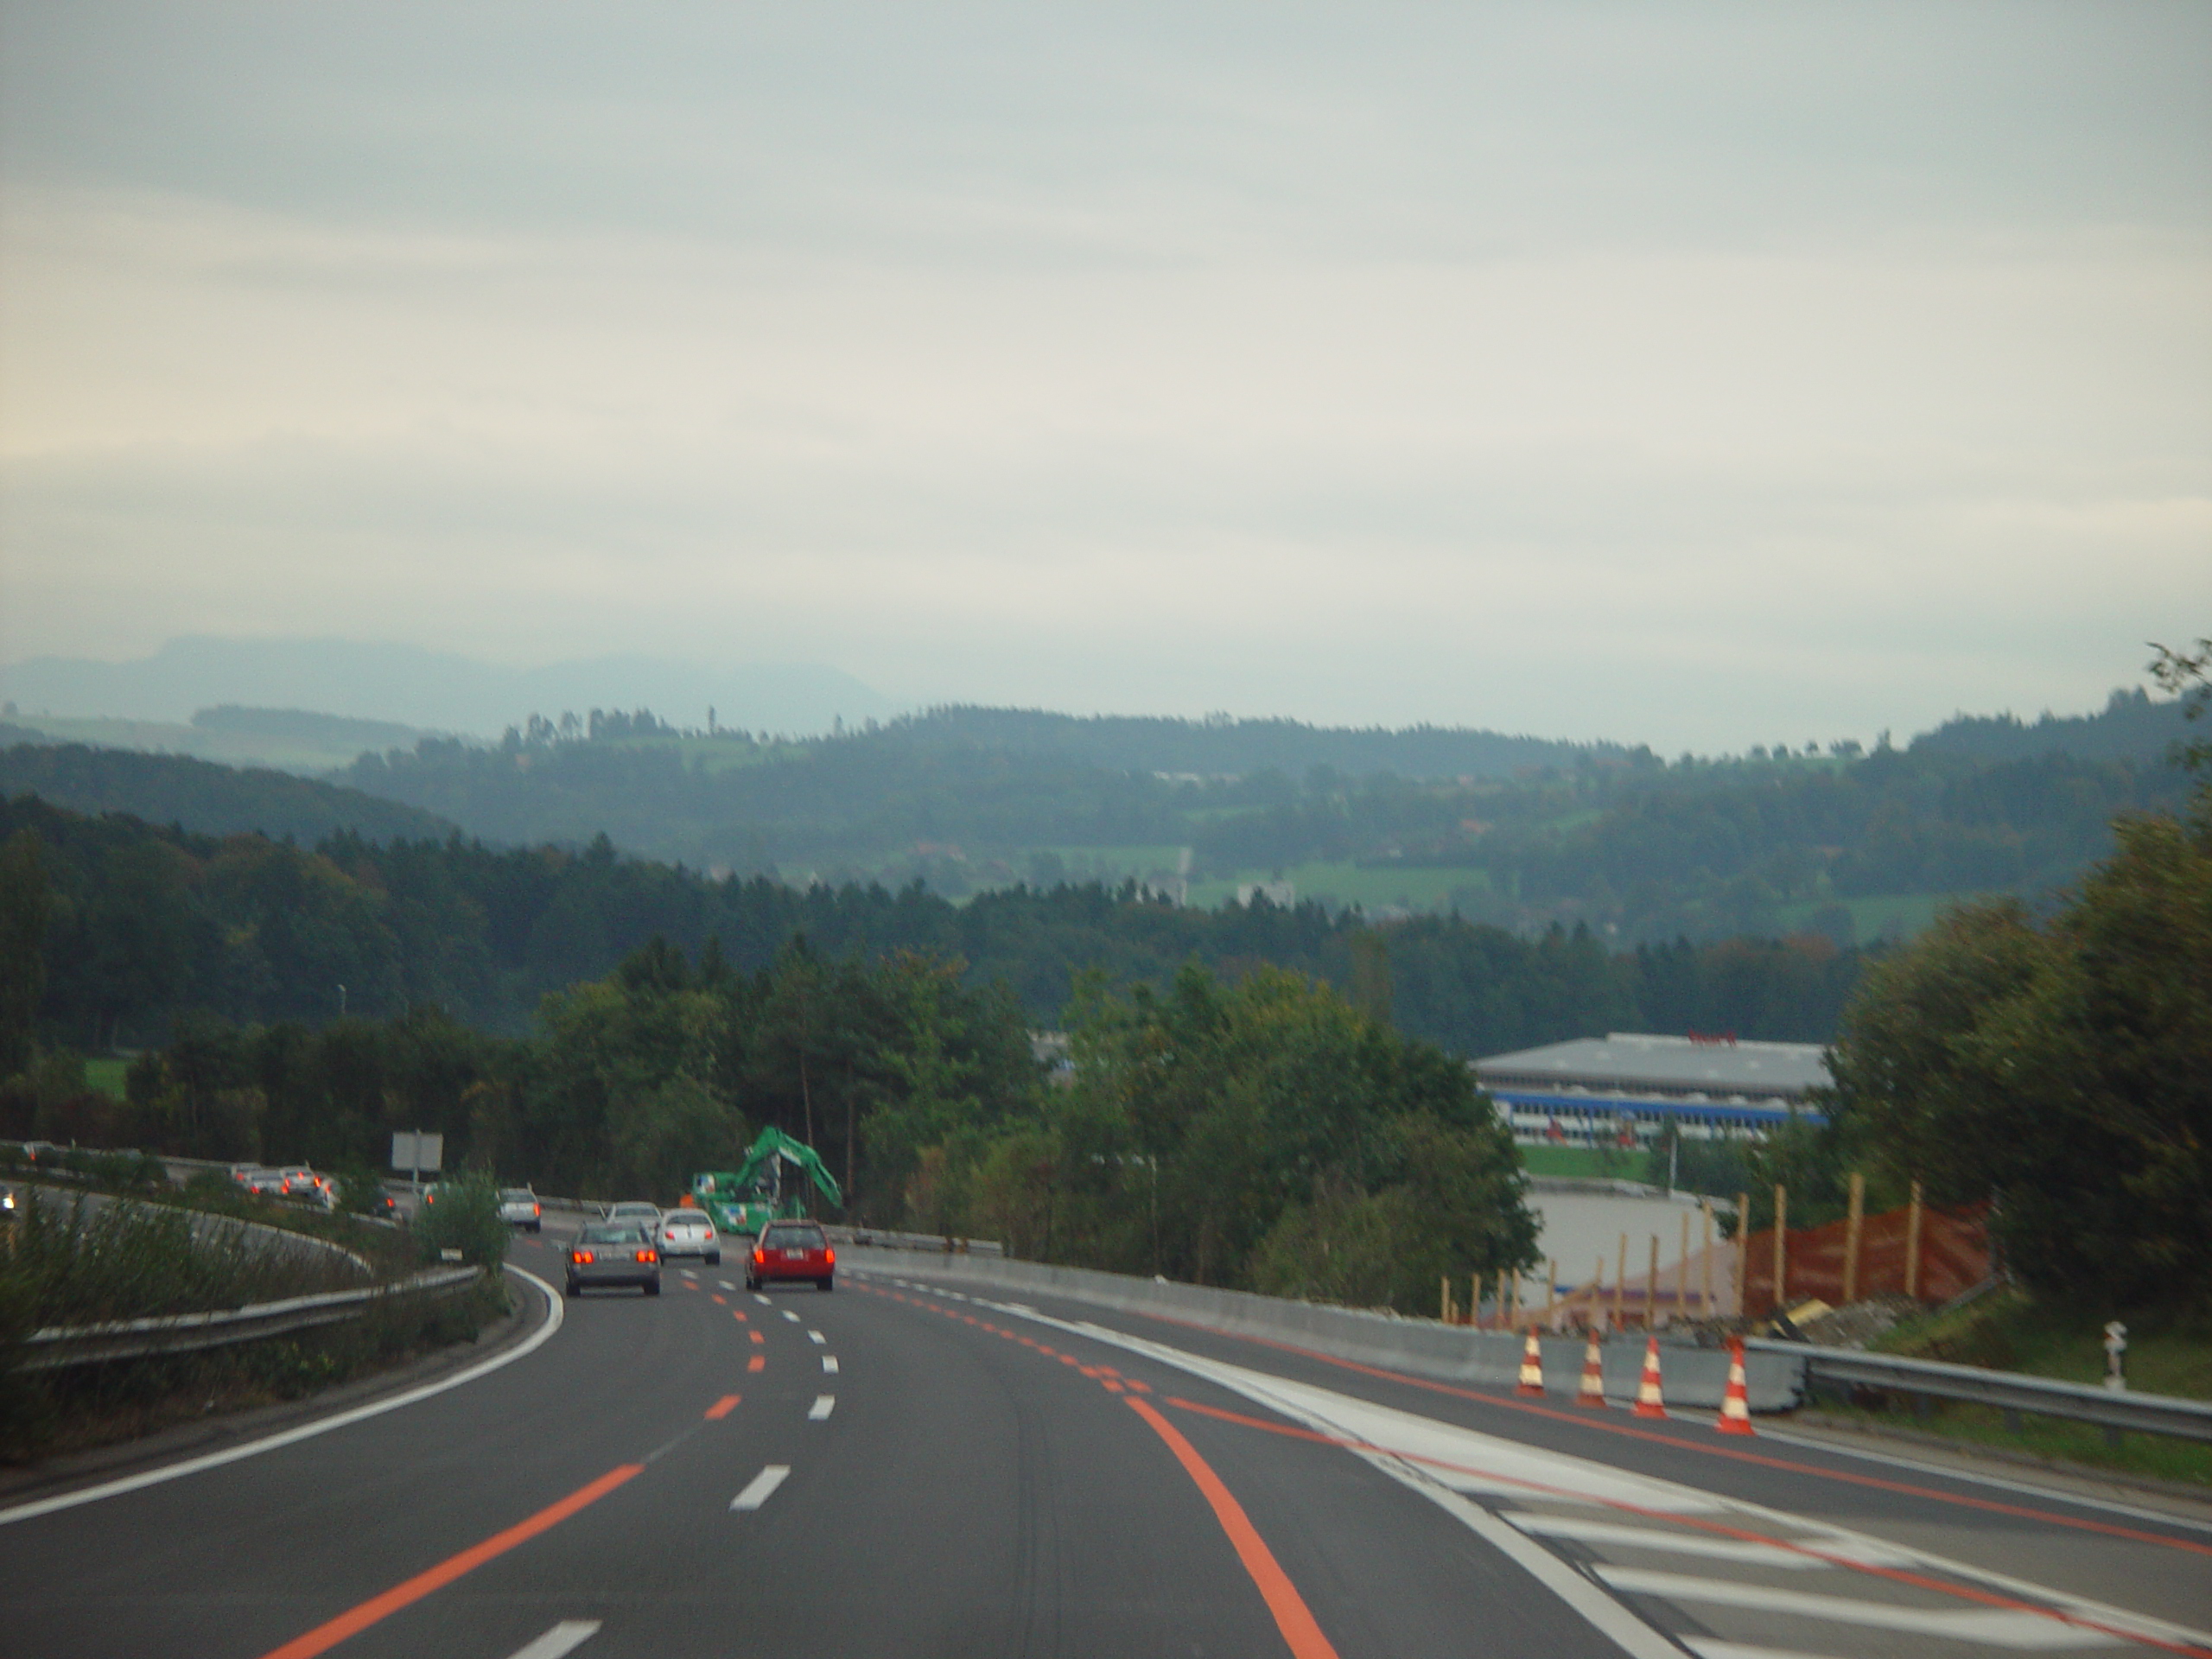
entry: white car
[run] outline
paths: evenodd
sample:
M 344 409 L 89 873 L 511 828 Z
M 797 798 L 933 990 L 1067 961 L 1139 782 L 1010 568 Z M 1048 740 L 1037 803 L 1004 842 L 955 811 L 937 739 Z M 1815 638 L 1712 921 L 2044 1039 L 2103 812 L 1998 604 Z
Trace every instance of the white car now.
M 499 1194 L 499 1211 L 502 1221 L 533 1232 L 542 1232 L 542 1208 L 532 1190 L 526 1187 L 502 1189 Z
M 696 1255 L 709 1265 L 718 1265 L 721 1259 L 721 1239 L 706 1211 L 686 1206 L 663 1212 L 658 1236 L 660 1254 L 664 1261 L 679 1255 Z
M 658 1238 L 662 1214 L 657 1205 L 641 1201 L 622 1201 L 607 1207 L 605 1217 L 609 1223 L 638 1227 L 648 1241 Z

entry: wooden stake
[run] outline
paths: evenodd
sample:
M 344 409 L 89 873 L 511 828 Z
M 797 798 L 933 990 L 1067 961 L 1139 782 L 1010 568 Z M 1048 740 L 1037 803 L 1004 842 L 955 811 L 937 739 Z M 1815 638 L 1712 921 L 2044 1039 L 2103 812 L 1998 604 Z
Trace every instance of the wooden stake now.
M 1452 1323 L 1452 1287 L 1450 1276 L 1446 1274 L 1440 1277 L 1440 1320 L 1447 1325 Z
M 1556 1258 L 1547 1258 L 1544 1313 L 1547 1324 L 1550 1323 L 1554 1308 L 1558 1275 Z
M 1703 1222 L 1703 1289 L 1700 1313 L 1702 1318 L 1708 1319 L 1713 1318 L 1714 1290 L 1714 1214 L 1711 1198 L 1707 1198 L 1702 1202 Z
M 1478 1326 L 1482 1324 L 1481 1306 L 1484 1274 L 1478 1273 L 1471 1275 L 1471 1299 L 1468 1310 L 1468 1324 Z
M 1772 1286 L 1773 1313 L 1778 1314 L 1786 1312 L 1787 1228 L 1787 1203 L 1786 1186 L 1779 1182 L 1775 1186 Z
M 1685 1319 L 1688 1317 L 1688 1289 L 1690 1249 L 1690 1214 L 1686 1209 L 1681 1215 L 1681 1252 L 1677 1274 L 1676 1299 L 1675 1311 L 1677 1316 Z
M 1853 1172 L 1850 1176 L 1844 1268 L 1843 1300 L 1847 1306 L 1858 1300 L 1866 1184 L 1863 1173 Z
M 1624 1232 L 1619 1236 L 1618 1249 L 1616 1259 L 1617 1270 L 1613 1297 L 1612 1315 L 1609 1328 L 1617 1331 L 1623 1329 L 1623 1307 L 1626 1268 L 1628 1235 Z
M 1589 1323 L 1593 1325 L 1602 1325 L 1604 1322 L 1604 1270 L 1605 1259 L 1600 1255 L 1597 1260 L 1592 1290 L 1590 1319 Z
M 1923 1186 L 1919 1179 L 1911 1183 L 1909 1211 L 1904 1291 L 1907 1296 L 1917 1299 L 1919 1293 L 1923 1223 Z
M 1655 1327 L 1657 1316 L 1656 1306 L 1660 1261 L 1660 1245 L 1658 1235 L 1649 1235 L 1648 1273 L 1644 1311 L 1644 1328 L 1649 1331 Z

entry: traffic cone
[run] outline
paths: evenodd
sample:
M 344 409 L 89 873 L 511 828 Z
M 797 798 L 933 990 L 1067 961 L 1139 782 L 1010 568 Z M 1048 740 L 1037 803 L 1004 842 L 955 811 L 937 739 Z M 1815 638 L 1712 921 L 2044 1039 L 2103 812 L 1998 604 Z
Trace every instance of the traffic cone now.
M 1656 1336 L 1649 1338 L 1637 1402 L 1631 1414 L 1637 1418 L 1664 1419 L 1669 1415 L 1663 1406 L 1659 1349 Z
M 1591 1327 L 1576 1402 L 1578 1406 L 1603 1408 L 1605 1404 L 1602 1370 L 1600 1330 L 1594 1325 Z
M 1751 1436 L 1754 1432 L 1748 1412 L 1748 1392 L 1742 1339 L 1737 1338 L 1731 1340 L 1729 1374 L 1720 1415 L 1716 1425 L 1719 1433 Z
M 1537 1328 L 1532 1325 L 1528 1332 L 1516 1390 L 1519 1395 L 1541 1396 L 1546 1392 L 1541 1370 L 1541 1358 Z

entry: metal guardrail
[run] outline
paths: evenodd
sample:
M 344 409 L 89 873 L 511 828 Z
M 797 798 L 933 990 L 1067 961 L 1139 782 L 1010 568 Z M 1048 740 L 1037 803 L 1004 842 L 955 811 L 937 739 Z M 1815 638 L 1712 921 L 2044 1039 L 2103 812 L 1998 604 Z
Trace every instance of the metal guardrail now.
M 1962 1401 L 2017 1412 L 2087 1422 L 2113 1432 L 2129 1431 L 2212 1443 L 2212 1402 L 2075 1383 L 1949 1363 L 1757 1338 L 1745 1347 L 1798 1357 L 1805 1363 L 1807 1384 L 1872 1388 L 1900 1394 Z
M 52 1370 L 99 1362 L 190 1351 L 255 1340 L 361 1317 L 378 1301 L 402 1295 L 454 1295 L 480 1276 L 476 1268 L 435 1268 L 393 1284 L 300 1297 L 227 1311 L 38 1330 L 25 1339 L 26 1354 L 16 1369 L 28 1371 Z
M 823 1230 L 834 1243 L 855 1246 L 930 1254 L 1003 1256 L 1006 1253 L 1001 1242 L 941 1235 L 925 1235 L 874 1229 L 829 1225 Z

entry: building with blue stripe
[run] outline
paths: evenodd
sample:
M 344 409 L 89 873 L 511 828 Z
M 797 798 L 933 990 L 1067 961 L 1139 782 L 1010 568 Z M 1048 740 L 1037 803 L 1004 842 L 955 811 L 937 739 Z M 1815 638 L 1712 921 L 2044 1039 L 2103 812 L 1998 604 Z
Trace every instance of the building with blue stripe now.
M 1470 1063 L 1479 1084 L 1497 1102 L 1518 1141 L 1595 1145 L 1655 1139 L 1672 1122 L 1687 1139 L 1754 1137 L 1794 1118 L 1824 1121 L 1806 1100 L 1809 1091 L 1831 1081 L 1821 1045 L 1737 1040 L 1732 1035 L 1616 1033 L 1487 1057 Z

